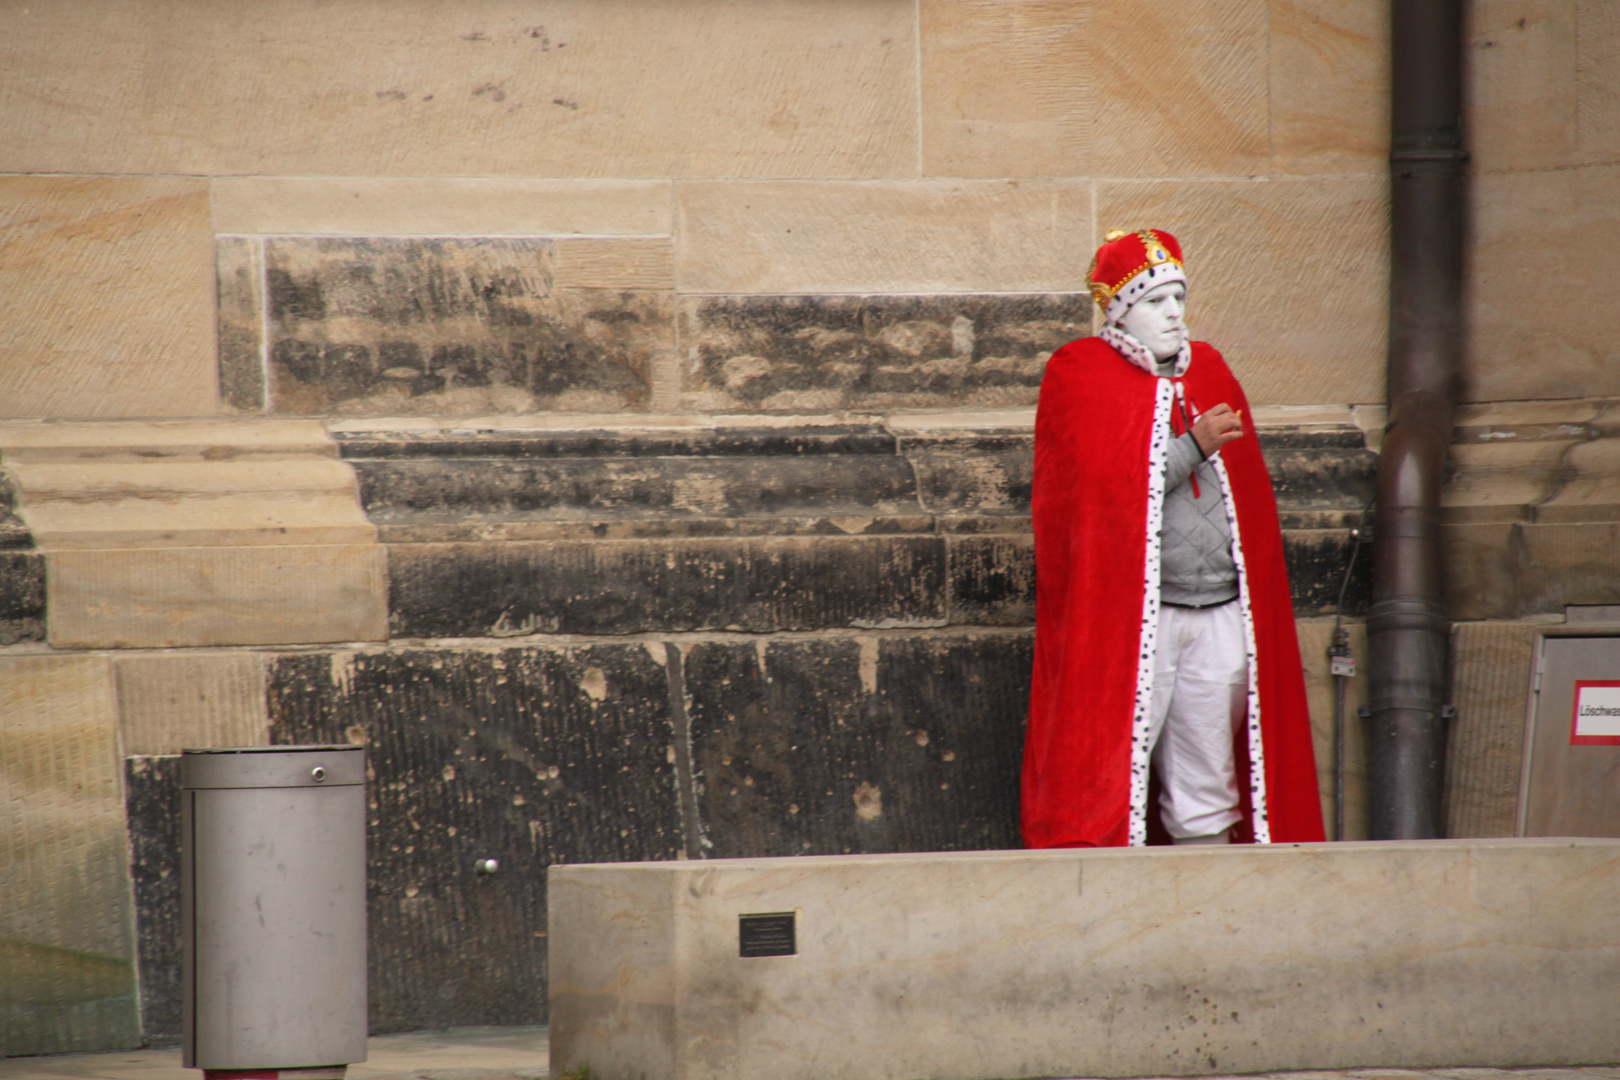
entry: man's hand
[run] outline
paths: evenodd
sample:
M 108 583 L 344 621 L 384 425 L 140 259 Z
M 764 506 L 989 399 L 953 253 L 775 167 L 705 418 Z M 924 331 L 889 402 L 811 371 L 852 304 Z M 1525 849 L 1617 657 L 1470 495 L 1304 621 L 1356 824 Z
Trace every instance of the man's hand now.
M 1242 415 L 1224 402 L 1201 414 L 1192 427 L 1192 433 L 1206 459 L 1212 457 L 1225 444 L 1243 435 Z

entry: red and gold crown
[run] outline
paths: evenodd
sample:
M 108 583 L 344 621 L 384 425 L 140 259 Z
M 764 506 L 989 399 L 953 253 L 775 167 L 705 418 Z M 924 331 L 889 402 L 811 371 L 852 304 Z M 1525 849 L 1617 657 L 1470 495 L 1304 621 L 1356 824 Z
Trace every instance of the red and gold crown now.
M 1161 230 L 1146 229 L 1135 232 L 1111 230 L 1106 234 L 1104 243 L 1097 251 L 1088 275 L 1091 294 L 1110 322 L 1118 321 L 1133 304 L 1149 291 L 1169 282 L 1187 283 L 1180 245 L 1172 235 Z

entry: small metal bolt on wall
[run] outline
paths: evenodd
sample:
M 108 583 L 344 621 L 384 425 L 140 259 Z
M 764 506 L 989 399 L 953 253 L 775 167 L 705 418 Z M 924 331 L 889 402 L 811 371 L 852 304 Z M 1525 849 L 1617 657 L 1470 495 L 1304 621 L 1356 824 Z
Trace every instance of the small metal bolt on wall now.
M 366 820 L 365 751 L 359 746 L 271 747 L 184 750 L 181 761 L 184 1066 L 203 1070 L 207 1080 L 342 1080 L 349 1064 L 365 1061 L 368 1026 L 366 923 Z

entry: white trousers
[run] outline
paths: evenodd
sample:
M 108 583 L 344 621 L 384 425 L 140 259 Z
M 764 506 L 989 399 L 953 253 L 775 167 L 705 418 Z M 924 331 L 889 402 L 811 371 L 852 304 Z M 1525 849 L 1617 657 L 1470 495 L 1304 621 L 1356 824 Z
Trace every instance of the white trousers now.
M 1160 610 L 1149 734 L 1153 765 L 1161 786 L 1160 805 L 1164 825 L 1173 839 L 1216 836 L 1241 819 L 1233 745 L 1246 722 L 1248 674 L 1240 600 L 1215 607 L 1193 609 L 1162 605 Z

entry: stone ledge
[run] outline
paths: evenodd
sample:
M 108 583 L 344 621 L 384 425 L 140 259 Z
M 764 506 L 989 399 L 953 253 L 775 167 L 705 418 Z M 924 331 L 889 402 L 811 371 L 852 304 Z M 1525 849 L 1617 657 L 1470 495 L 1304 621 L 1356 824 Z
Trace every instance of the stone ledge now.
M 553 1068 L 686 1080 L 820 1080 L 828 1076 L 904 1076 L 946 1080 L 1041 1076 L 1133 1077 L 1367 1067 L 1574 1065 L 1620 1059 L 1620 1031 L 1612 1022 L 1612 990 L 1620 965 L 1613 927 L 1620 916 L 1620 841 L 1556 839 L 1297 845 L 1254 848 L 994 852 L 551 867 L 548 875 Z M 739 959 L 738 915 L 753 912 L 795 912 L 797 955 Z

